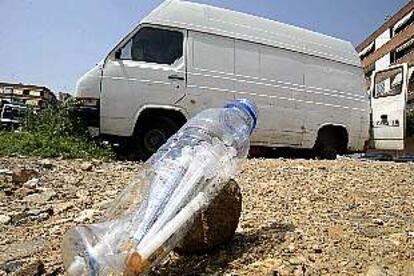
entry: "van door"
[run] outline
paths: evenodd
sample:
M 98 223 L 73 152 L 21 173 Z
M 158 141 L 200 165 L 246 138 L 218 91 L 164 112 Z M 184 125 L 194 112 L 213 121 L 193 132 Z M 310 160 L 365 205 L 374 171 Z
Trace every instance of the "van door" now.
M 405 64 L 391 67 L 385 70 L 374 72 L 371 90 L 371 99 L 373 132 L 374 148 L 381 150 L 404 150 L 404 143 L 406 124 L 406 114 L 407 80 L 406 76 L 407 72 L 407 65 Z
M 131 136 L 134 128 L 137 115 L 140 109 L 145 105 L 173 105 L 185 96 L 186 81 L 184 52 L 185 48 L 186 32 L 182 31 L 149 27 L 144 26 L 127 37 L 109 56 L 104 66 L 100 101 L 101 115 L 101 133 L 123 136 Z
M 233 39 L 197 32 L 189 31 L 187 54 L 188 59 L 187 66 L 187 87 L 185 99 L 178 104 L 186 109 L 190 116 L 192 116 L 206 108 L 221 107 L 227 102 L 234 99 L 234 41 Z

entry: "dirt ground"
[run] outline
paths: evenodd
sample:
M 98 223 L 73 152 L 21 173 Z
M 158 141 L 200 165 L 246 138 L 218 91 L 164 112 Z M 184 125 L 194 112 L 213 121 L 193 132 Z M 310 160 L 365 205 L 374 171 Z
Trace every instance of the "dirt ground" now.
M 174 253 L 162 264 L 154 270 L 153 274 L 170 275 L 335 275 L 414 275 L 414 164 L 349 160 L 331 161 L 316 161 L 275 159 L 244 161 L 236 178 L 241 187 L 243 196 L 242 217 L 236 234 L 231 242 L 203 255 L 183 256 Z M 37 275 L 41 274 L 60 275 L 64 273 L 60 257 L 60 242 L 67 228 L 77 223 L 87 223 L 95 221 L 110 202 L 140 167 L 138 163 L 71 160 L 43 160 L 16 158 L 0 158 L 0 274 Z

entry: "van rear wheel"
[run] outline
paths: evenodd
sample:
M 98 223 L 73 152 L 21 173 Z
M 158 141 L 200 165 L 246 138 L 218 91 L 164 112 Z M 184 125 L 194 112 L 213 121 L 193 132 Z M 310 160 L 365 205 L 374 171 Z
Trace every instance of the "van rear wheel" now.
M 147 160 L 151 156 L 174 134 L 178 131 L 180 127 L 176 122 L 169 118 L 161 116 L 161 117 L 152 118 L 151 120 L 147 120 L 140 126 L 135 136 L 135 146 L 137 154 L 137 158 L 143 161 Z
M 318 158 L 324 160 L 335 160 L 337 157 L 338 151 L 337 153 L 336 147 L 328 144 L 325 145 L 321 145 L 317 148 L 316 153 Z
M 345 128 L 338 126 L 330 126 L 332 125 L 323 127 L 319 130 L 317 140 L 314 147 L 314 151 L 316 155 L 319 159 L 331 160 L 335 160 L 338 154 L 344 154 L 347 152 L 348 138 L 348 134 Z

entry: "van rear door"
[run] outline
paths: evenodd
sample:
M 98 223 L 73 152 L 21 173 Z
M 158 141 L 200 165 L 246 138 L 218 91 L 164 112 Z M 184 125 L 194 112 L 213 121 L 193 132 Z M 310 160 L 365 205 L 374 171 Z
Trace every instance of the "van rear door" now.
M 373 132 L 374 148 L 380 150 L 404 150 L 404 142 L 406 126 L 406 114 L 407 80 L 406 76 L 407 72 L 407 64 L 393 66 L 385 70 L 374 72 L 371 90 L 371 98 L 372 116 Z

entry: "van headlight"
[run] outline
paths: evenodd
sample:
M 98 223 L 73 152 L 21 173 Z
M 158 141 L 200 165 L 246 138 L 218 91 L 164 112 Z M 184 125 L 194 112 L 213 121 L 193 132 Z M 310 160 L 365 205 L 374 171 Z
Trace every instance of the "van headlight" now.
M 93 98 L 76 98 L 76 104 L 82 107 L 99 107 L 99 99 Z

